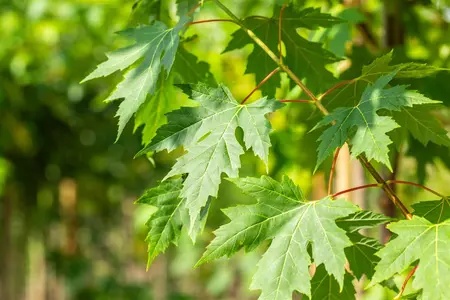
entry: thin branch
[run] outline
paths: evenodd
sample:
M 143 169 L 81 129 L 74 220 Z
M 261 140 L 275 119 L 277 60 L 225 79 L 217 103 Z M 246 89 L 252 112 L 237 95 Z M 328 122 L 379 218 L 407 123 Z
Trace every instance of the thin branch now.
M 210 19 L 208 20 L 204 20 L 189 22 L 184 26 L 188 26 L 193 25 L 206 23 L 221 22 L 226 22 L 237 23 L 233 20 L 229 19 Z
M 320 102 L 325 96 L 326 96 L 335 90 L 345 85 L 352 83 L 356 81 L 355 79 L 351 79 L 353 80 L 349 80 L 341 82 L 337 84 L 325 92 L 318 98 Z
M 313 100 L 316 107 L 325 115 L 329 115 L 328 111 L 321 103 L 318 99 L 302 82 L 290 68 L 282 63 L 279 59 L 261 39 L 251 30 L 246 27 L 244 23 L 225 6 L 221 2 L 220 0 L 213 0 L 219 8 L 220 8 L 238 24 L 258 46 L 260 46 L 263 50 L 285 73 Z M 395 194 L 392 189 L 370 163 L 362 154 L 357 157 L 382 188 L 388 196 L 401 211 L 406 219 L 412 219 L 412 215 L 406 207 Z
M 203 3 L 203 1 L 199 1 L 197 5 L 192 8 L 187 14 L 188 16 L 192 16 L 195 12 Z
M 276 69 L 275 69 L 270 73 L 254 88 L 241 103 L 241 105 L 245 103 L 254 93 L 255 92 L 263 85 L 274 75 L 281 70 L 280 69 L 278 66 Z
M 391 201 L 399 208 L 406 219 L 410 220 L 412 219 L 412 215 L 406 207 L 400 200 L 390 186 L 381 176 L 370 163 L 362 154 L 357 157 L 365 167 L 366 169 L 378 183 L 382 185 L 383 190 L 384 190 Z
M 375 187 L 381 187 L 381 185 L 379 184 L 368 184 L 366 185 L 360 186 L 344 190 L 336 193 L 332 195 L 331 194 L 331 198 L 335 198 L 340 195 L 348 193 L 354 191 L 362 189 L 370 188 Z
M 403 294 L 405 289 L 408 282 L 414 274 L 416 271 L 418 267 L 418 265 L 416 265 L 408 274 L 403 283 L 400 291 L 398 295 L 396 296 L 395 296 L 394 300 L 400 300 Z
M 329 177 L 328 186 L 328 195 L 330 195 L 332 190 L 332 187 L 333 177 L 336 165 L 339 154 L 341 148 L 339 146 L 336 150 L 333 161 L 332 166 Z
M 279 57 L 280 63 L 283 63 L 282 48 L 282 19 L 283 13 L 287 6 L 284 4 L 281 9 L 280 11 L 279 18 L 279 30 L 278 34 L 279 34 L 278 38 L 279 52 Z
M 291 100 L 282 99 L 278 101 L 281 101 L 279 102 L 286 103 L 313 103 L 313 100 L 302 100 L 304 99 L 299 100 L 295 99 Z
M 435 195 L 444 199 L 448 198 L 446 196 L 441 194 L 436 191 L 432 190 L 432 189 L 420 184 L 406 181 L 398 180 L 388 180 L 387 183 L 390 184 L 404 184 L 413 186 L 421 188 Z

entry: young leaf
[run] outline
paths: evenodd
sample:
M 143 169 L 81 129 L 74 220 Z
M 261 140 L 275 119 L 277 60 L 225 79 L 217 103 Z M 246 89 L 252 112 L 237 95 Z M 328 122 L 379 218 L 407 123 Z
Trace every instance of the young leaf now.
M 108 60 L 99 65 L 94 71 L 83 80 L 83 82 L 96 78 L 107 76 L 117 71 L 122 71 L 130 67 L 130 69 L 124 76 L 124 80 L 118 84 L 117 88 L 105 101 L 110 101 L 122 98 L 124 99 L 120 105 L 117 114 L 119 121 L 118 138 L 130 119 L 144 102 L 148 94 L 153 95 L 157 87 L 157 82 L 163 69 L 168 74 L 172 68 L 179 42 L 179 34 L 190 19 L 183 17 L 177 25 L 172 29 L 168 29 L 164 23 L 157 21 L 152 26 L 145 26 L 126 30 L 119 33 L 121 35 L 135 40 L 136 43 L 132 45 L 107 54 Z
M 175 179 L 163 182 L 157 187 L 146 191 L 135 203 L 144 204 L 155 206 L 159 209 L 156 212 L 152 214 L 147 222 L 147 224 L 150 228 L 146 241 L 148 242 L 148 263 L 147 268 L 149 267 L 153 260 L 159 253 L 163 253 L 172 242 L 176 245 L 180 235 L 182 224 L 183 199 L 179 197 L 182 187 L 182 179 Z
M 418 267 L 415 273 L 411 286 L 415 289 L 422 289 L 422 295 L 423 299 L 434 299 L 439 300 L 450 299 L 450 258 L 448 254 L 448 250 L 450 246 L 450 219 L 435 224 L 422 217 L 414 216 L 412 220 L 406 220 L 389 224 L 388 228 L 398 236 L 387 244 L 385 248 L 381 249 L 377 254 L 381 259 L 376 268 L 376 271 L 371 282 L 371 286 L 388 278 L 397 273 L 402 272 L 418 260 Z
M 330 27 L 343 21 L 330 15 L 321 13 L 319 9 L 309 8 L 299 11 L 292 6 L 288 6 L 284 11 L 283 15 L 282 30 L 282 38 L 286 48 L 286 64 L 302 78 L 305 78 L 308 82 L 308 87 L 314 92 L 322 90 L 335 80 L 332 74 L 325 67 L 325 65 L 339 60 L 335 55 L 321 47 L 321 44 L 309 41 L 300 36 L 295 29 L 299 28 L 316 29 L 320 27 Z M 247 28 L 251 29 L 260 38 L 265 42 L 269 49 L 276 53 L 278 52 L 278 29 L 279 23 L 280 7 L 276 6 L 272 18 L 248 18 L 243 21 Z M 258 45 L 254 44 L 254 48 L 248 59 L 248 63 L 246 73 L 250 73 L 255 74 L 257 83 L 265 78 L 264 77 L 278 66 L 272 60 Z M 224 52 L 242 48 L 249 44 L 253 44 L 253 40 L 249 38 L 247 33 L 244 30 L 240 29 L 232 34 L 232 38 Z M 276 74 L 271 80 L 271 82 L 265 84 L 262 88 L 263 93 L 271 96 L 275 95 L 276 88 L 280 83 L 280 75 Z
M 405 86 L 396 86 L 388 89 L 384 89 L 389 82 L 395 77 L 396 72 L 381 77 L 372 85 L 366 88 L 358 104 L 352 107 L 344 108 L 338 108 L 319 122 L 315 128 L 318 128 L 334 122 L 332 126 L 324 131 L 319 140 L 317 168 L 336 148 L 341 147 L 350 138 L 351 152 L 354 157 L 364 153 L 369 160 L 374 159 L 384 164 L 391 169 L 388 153 L 389 152 L 388 145 L 392 143 L 387 133 L 398 127 L 398 125 L 391 117 L 378 115 L 377 112 L 382 109 L 389 110 L 399 110 L 403 107 L 409 107 L 420 104 L 429 104 L 438 103 L 414 91 L 407 91 Z
M 314 300 L 318 299 L 323 300 L 354 300 L 356 292 L 354 286 L 352 282 L 353 278 L 349 273 L 346 273 L 344 279 L 344 284 L 342 292 L 339 285 L 333 277 L 329 275 L 323 265 L 321 265 L 316 268 L 316 270 L 311 282 L 311 299 Z
M 221 179 L 221 174 L 225 173 L 230 177 L 237 177 L 240 166 L 240 156 L 244 151 L 234 135 L 238 126 L 244 130 L 244 141 L 246 148 L 250 149 L 267 164 L 270 144 L 269 134 L 271 130 L 270 124 L 265 115 L 280 108 L 283 104 L 271 99 L 264 98 L 247 105 L 242 105 L 237 102 L 226 87 L 221 85 L 217 88 L 211 88 L 203 84 L 199 84 L 191 87 L 185 87 L 188 93 L 192 93 L 192 99 L 200 103 L 201 107 L 182 108 L 167 115 L 169 122 L 158 130 L 157 135 L 148 146 L 140 152 L 167 150 L 171 151 L 179 146 L 184 146 L 188 153 L 179 158 L 166 178 L 182 174 L 188 174 L 181 192 L 181 197 L 186 198 L 186 205 L 189 210 L 191 222 L 197 218 L 202 207 L 204 207 L 209 196 L 216 197 Z
M 258 264 L 258 269 L 253 279 L 251 288 L 263 290 L 260 299 L 290 299 L 294 290 L 311 297 L 310 277 L 308 268 L 311 263 L 308 247 L 312 246 L 312 255 L 317 266 L 323 264 L 328 273 L 332 274 L 342 289 L 344 283 L 345 263 L 345 257 L 344 248 L 352 244 L 343 230 L 337 226 L 335 220 L 357 211 L 357 207 L 346 201 L 327 198 L 317 201 L 306 201 L 298 187 L 287 177 L 280 183 L 266 176 L 259 178 L 232 179 L 232 181 L 244 192 L 258 199 L 257 205 L 239 206 L 225 211 L 232 221 L 215 231 L 216 236 L 199 262 L 202 263 L 225 255 L 229 256 L 243 248 L 249 251 L 253 249 L 266 239 L 272 239 L 272 243 Z

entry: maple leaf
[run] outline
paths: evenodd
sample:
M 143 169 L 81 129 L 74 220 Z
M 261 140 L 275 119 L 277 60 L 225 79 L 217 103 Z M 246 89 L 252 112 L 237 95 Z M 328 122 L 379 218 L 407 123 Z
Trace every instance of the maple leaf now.
M 422 294 L 424 299 L 434 299 L 439 300 L 450 299 L 450 260 L 448 254 L 448 250 L 450 246 L 450 220 L 435 224 L 422 217 L 414 216 L 412 220 L 402 221 L 388 225 L 388 228 L 393 232 L 399 236 L 391 241 L 381 250 L 377 254 L 381 259 L 376 268 L 371 285 L 377 283 L 405 270 L 418 259 L 419 263 L 412 284 L 413 288 L 423 290 Z
M 215 83 L 213 76 L 209 71 L 209 65 L 204 62 L 199 62 L 196 56 L 190 53 L 184 49 L 182 44 L 178 49 L 173 67 L 173 72 L 167 79 L 163 73 L 159 81 L 155 93 L 149 97 L 141 106 L 136 114 L 135 121 L 135 130 L 141 126 L 143 127 L 142 134 L 142 144 L 147 145 L 155 135 L 158 128 L 167 122 L 165 114 L 181 107 L 184 103 L 178 95 L 179 91 L 173 84 L 174 82 L 179 83 L 197 83 L 201 81 L 211 84 Z
M 176 87 L 172 85 L 173 77 L 169 77 L 167 80 L 163 79 L 159 81 L 155 93 L 144 102 L 137 112 L 135 118 L 135 131 L 141 126 L 143 126 L 142 133 L 142 144 L 148 144 L 155 135 L 158 128 L 167 122 L 165 114 L 179 108 L 182 103 L 177 96 L 177 92 Z
M 389 75 L 396 70 L 395 79 L 422 78 L 430 76 L 444 69 L 439 68 L 425 64 L 416 63 L 412 62 L 392 65 L 389 65 L 392 60 L 393 51 L 390 52 L 380 57 L 376 58 L 373 62 L 368 65 L 363 66 L 361 75 L 353 79 L 348 83 L 334 90 L 325 97 L 321 99 L 325 107 L 329 110 L 339 107 L 350 106 L 356 105 L 359 101 L 366 88 L 382 76 Z
M 450 257 L 447 255 L 450 244 L 450 207 L 448 199 L 444 199 L 437 201 L 433 201 L 421 202 L 414 205 L 415 215 L 412 220 L 405 220 L 389 224 L 388 228 L 398 236 L 390 241 L 385 247 L 375 254 L 381 258 L 377 266 L 370 286 L 390 277 L 405 270 L 415 262 L 418 261 L 418 267 L 415 273 L 412 285 L 413 289 L 422 290 L 422 299 L 431 299 L 442 300 L 450 298 L 450 291 L 448 288 L 450 285 Z
M 192 226 L 193 230 L 193 240 L 195 241 L 196 235 L 202 232 L 205 226 L 209 203 L 206 206 L 192 225 L 191 225 L 187 210 L 185 206 L 185 200 L 179 196 L 183 187 L 181 178 L 177 178 L 164 181 L 154 188 L 148 190 L 135 202 L 138 204 L 144 204 L 156 207 L 157 211 L 151 215 L 146 224 L 150 228 L 146 240 L 148 244 L 148 253 L 147 270 L 155 257 L 161 253 L 164 253 L 171 243 L 177 246 L 180 236 L 182 227 L 187 227 Z
M 322 48 L 320 43 L 311 42 L 305 39 L 298 34 L 296 30 L 298 28 L 316 29 L 319 27 L 329 27 L 342 22 L 342 20 L 320 12 L 320 9 L 310 8 L 298 11 L 292 6 L 288 6 L 283 13 L 282 32 L 282 36 L 286 49 L 286 59 L 285 63 L 302 78 L 306 79 L 308 83 L 308 87 L 314 92 L 319 91 L 335 80 L 332 74 L 326 69 L 325 65 L 341 60 L 332 53 Z M 227 46 L 224 52 L 242 48 L 250 44 L 254 44 L 254 48 L 248 59 L 246 74 L 250 73 L 254 74 L 257 82 L 262 81 L 268 73 L 274 70 L 277 66 L 269 56 L 257 45 L 253 41 L 244 30 L 240 29 L 232 34 L 232 39 Z M 254 18 L 250 17 L 243 20 L 244 25 L 254 32 L 274 53 L 278 53 L 278 39 L 280 7 L 276 6 L 272 18 Z M 280 83 L 280 74 L 275 74 L 270 82 L 261 87 L 263 93 L 273 96 Z M 270 84 L 275 81 L 278 84 Z
M 130 46 L 116 50 L 107 54 L 108 60 L 97 66 L 98 67 L 81 82 L 84 82 L 95 78 L 107 76 L 117 71 L 121 71 L 130 68 L 125 74 L 123 80 L 105 101 L 110 101 L 123 98 L 124 99 L 120 105 L 117 114 L 119 121 L 118 137 L 120 136 L 126 124 L 144 102 L 148 94 L 153 95 L 157 87 L 157 82 L 163 69 L 168 75 L 172 67 L 178 47 L 179 41 L 179 34 L 183 29 L 189 18 L 183 17 L 174 28 L 169 29 L 164 23 L 157 21 L 151 26 L 144 26 L 126 30 L 118 33 L 121 35 L 133 39 L 136 43 Z
M 291 299 L 292 292 L 296 290 L 309 296 L 311 288 L 308 268 L 311 263 L 308 247 L 312 246 L 312 255 L 317 266 L 324 264 L 327 272 L 333 275 L 340 287 L 343 287 L 345 258 L 344 248 L 352 245 L 344 230 L 337 226 L 335 220 L 348 215 L 358 210 L 356 206 L 344 200 L 332 200 L 328 197 L 318 201 L 307 201 L 298 187 L 289 178 L 284 177 L 281 183 L 266 176 L 259 178 L 230 179 L 245 193 L 257 199 L 259 203 L 252 205 L 240 206 L 224 210 L 225 214 L 231 219 L 230 223 L 222 226 L 215 232 L 216 237 L 208 247 L 198 264 L 224 256 L 230 256 L 242 248 L 249 252 L 261 244 L 264 240 L 271 239 L 272 243 L 258 264 L 258 269 L 253 279 L 251 288 L 263 290 L 260 299 Z
M 326 108 L 330 110 L 340 107 L 347 107 L 356 106 L 360 100 L 366 88 L 368 87 L 381 77 L 396 71 L 395 79 L 422 78 L 433 75 L 445 69 L 413 62 L 393 65 L 389 65 L 392 60 L 392 51 L 376 59 L 370 64 L 363 67 L 362 74 L 358 77 L 353 79 L 347 84 L 335 90 L 321 100 Z M 416 139 L 425 145 L 430 142 L 440 145 L 450 146 L 450 138 L 448 138 L 447 133 L 438 120 L 430 114 L 431 108 L 436 109 L 436 105 L 430 105 L 419 110 L 415 108 L 401 107 L 399 112 L 391 112 L 390 114 L 393 118 L 401 127 L 396 128 L 392 133 L 396 135 L 395 138 L 396 145 L 400 146 L 407 132 L 408 132 Z
M 182 179 L 175 179 L 163 182 L 157 187 L 146 191 L 135 203 L 151 205 L 157 207 L 157 211 L 151 215 L 147 223 L 150 228 L 146 241 L 148 242 L 148 268 L 155 257 L 160 253 L 164 252 L 168 247 L 172 243 L 176 245 L 180 236 L 181 228 L 183 224 L 182 220 L 183 200 L 179 197 L 182 187 Z
M 243 128 L 245 148 L 250 149 L 267 164 L 270 144 L 269 134 L 271 130 L 270 124 L 265 115 L 280 108 L 283 104 L 271 99 L 264 98 L 247 105 L 242 105 L 237 102 L 226 87 L 221 85 L 217 88 L 211 88 L 204 84 L 200 84 L 193 86 L 184 86 L 185 91 L 190 94 L 192 99 L 200 103 L 201 107 L 183 107 L 167 115 L 168 123 L 159 129 L 156 136 L 148 146 L 142 150 L 140 154 L 150 151 L 159 151 L 166 150 L 171 151 L 180 146 L 184 146 L 187 153 L 178 159 L 166 178 L 182 174 L 188 174 L 181 192 L 181 197 L 186 198 L 186 206 L 189 210 L 191 222 L 196 219 L 210 196 L 216 197 L 221 179 L 221 174 L 225 173 L 230 177 L 237 177 L 240 166 L 240 155 L 244 153 L 243 148 L 236 139 L 235 132 L 238 127 Z
M 333 299 L 340 300 L 354 300 L 356 292 L 354 286 L 352 282 L 353 278 L 350 273 L 345 273 L 343 289 L 341 290 L 339 285 L 337 281 L 331 276 L 327 272 L 324 266 L 321 265 L 317 267 L 314 275 L 311 282 L 311 299 L 314 300 L 319 299 L 323 300 L 325 299 L 329 300 Z
M 315 127 L 314 129 L 327 125 L 334 122 L 334 124 L 323 132 L 319 139 L 320 143 L 318 149 L 318 158 L 316 169 L 336 148 L 340 147 L 350 138 L 351 154 L 355 157 L 364 153 L 369 160 L 374 159 L 384 164 L 392 170 L 388 154 L 388 145 L 392 143 L 387 133 L 393 130 L 399 126 L 391 117 L 378 115 L 377 112 L 382 109 L 390 111 L 399 110 L 403 107 L 409 107 L 420 104 L 430 104 L 439 103 L 438 101 L 434 101 L 414 91 L 407 91 L 405 86 L 395 86 L 391 88 L 384 89 L 387 85 L 395 76 L 397 72 L 393 72 L 377 79 L 374 84 L 367 87 L 361 97 L 359 103 L 352 107 L 343 108 L 339 108 L 323 118 Z
M 430 114 L 431 109 L 425 107 L 418 109 L 413 107 L 404 109 L 400 112 L 391 112 L 394 119 L 401 127 L 396 131 L 405 131 L 410 132 L 413 137 L 425 146 L 430 142 L 439 145 L 450 147 L 450 139 L 447 134 L 447 130 L 443 127 L 441 123 L 437 118 Z
M 373 275 L 375 267 L 380 259 L 374 254 L 382 248 L 382 245 L 375 239 L 363 236 L 362 234 L 358 233 L 361 229 L 372 228 L 372 227 L 392 221 L 393 219 L 384 215 L 375 213 L 371 211 L 360 211 L 346 217 L 336 220 L 336 224 L 347 232 L 347 235 L 353 244 L 344 250 L 351 269 L 353 274 L 358 280 L 365 274 L 370 279 Z

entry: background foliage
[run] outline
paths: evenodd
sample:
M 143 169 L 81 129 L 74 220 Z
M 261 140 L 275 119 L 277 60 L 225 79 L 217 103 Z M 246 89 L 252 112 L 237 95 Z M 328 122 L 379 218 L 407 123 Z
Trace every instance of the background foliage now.
M 168 171 L 179 151 L 157 153 L 148 159 L 144 156 L 132 158 L 155 135 L 156 127 L 142 126 L 141 116 L 154 109 L 151 101 L 138 112 L 135 126 L 129 123 L 116 144 L 117 122 L 114 116 L 120 103 L 102 103 L 121 79 L 120 73 L 81 85 L 80 81 L 99 63 L 105 60 L 104 53 L 128 45 L 129 41 L 113 33 L 157 19 L 171 28 L 176 23 L 175 1 L 157 1 L 41 0 L 0 2 L 0 25 L 2 36 L 0 47 L 0 225 L 1 240 L 0 299 L 253 299 L 259 294 L 248 290 L 255 266 L 264 250 L 247 254 L 240 252 L 230 260 L 223 259 L 192 269 L 213 237 L 211 231 L 229 220 L 219 209 L 238 204 L 253 203 L 252 198 L 244 196 L 231 182 L 223 182 L 219 191 L 220 201 L 212 201 L 205 232 L 193 246 L 184 228 L 177 247 L 169 248 L 164 255 L 155 259 L 149 272 L 145 272 L 147 249 L 143 241 L 146 234 L 145 222 L 153 209 L 149 206 L 132 204 L 146 188 L 154 186 Z M 442 68 L 450 68 L 449 9 L 444 1 L 364 1 L 350 8 L 349 1 L 298 1 L 349 21 L 330 28 L 303 28 L 299 31 L 304 39 L 325 42 L 330 65 L 327 71 L 343 80 L 360 76 L 361 67 L 394 46 L 393 63 L 410 61 L 423 62 Z M 196 69 L 211 82 L 224 82 L 238 101 L 242 100 L 262 78 L 259 61 L 250 63 L 258 50 L 247 43 L 234 43 L 236 26 L 227 22 L 190 26 L 180 48 L 187 61 L 192 61 L 191 52 L 201 59 Z M 277 112 L 270 117 L 274 130 L 268 170 L 269 175 L 280 180 L 285 173 L 311 198 L 318 199 L 324 195 L 324 174 L 321 170 L 312 178 L 316 154 L 316 141 L 320 133 L 306 133 L 319 116 L 307 105 L 290 105 L 290 109 Z M 398 131 L 391 137 L 405 142 L 399 150 L 402 158 L 393 158 L 396 178 L 420 182 L 449 195 L 450 159 L 447 148 L 430 144 L 424 146 L 408 137 L 408 132 Z M 449 122 L 448 102 L 450 74 L 441 72 L 433 77 L 408 81 L 412 90 L 417 89 L 430 98 L 444 101 L 444 107 L 430 112 L 446 126 Z M 241 1 L 223 1 L 240 16 L 252 14 L 271 16 L 275 0 Z M 250 152 L 241 157 L 241 177 L 266 174 L 266 166 Z M 278 99 L 291 99 L 303 96 L 281 75 L 281 84 L 267 85 L 263 92 L 275 93 Z M 163 89 L 160 81 L 157 96 L 171 98 L 169 111 L 184 105 L 195 105 L 177 89 Z M 409 204 L 433 197 L 406 185 L 398 189 L 399 196 Z M 391 299 L 396 293 L 384 286 L 378 285 L 365 292 L 364 299 Z M 389 209 L 382 206 L 378 190 L 364 192 L 366 207 L 379 211 Z M 205 5 L 195 18 L 204 19 L 225 17 L 214 5 Z M 386 17 L 393 13 L 401 34 L 385 36 Z M 166 80 L 176 83 L 184 81 L 183 75 L 191 80 L 198 75 L 176 72 Z M 397 276 L 392 284 L 400 286 L 404 276 Z M 174 70 L 187 70 L 175 60 Z M 378 239 L 383 231 L 375 230 L 373 234 Z M 258 91 L 249 101 L 261 98 Z

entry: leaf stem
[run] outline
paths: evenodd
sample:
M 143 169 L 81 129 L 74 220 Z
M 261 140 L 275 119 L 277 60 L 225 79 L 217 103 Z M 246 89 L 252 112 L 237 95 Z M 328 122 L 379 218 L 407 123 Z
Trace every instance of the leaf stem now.
M 206 20 L 203 20 L 190 22 L 186 23 L 185 27 L 186 26 L 188 26 L 193 25 L 206 23 L 221 22 L 226 22 L 237 23 L 233 20 L 229 19 L 210 19 Z
M 388 184 L 402 184 L 409 185 L 421 188 L 435 195 L 444 199 L 447 199 L 447 197 L 443 195 L 436 191 L 432 190 L 432 189 L 420 184 L 412 182 L 405 181 L 399 180 L 389 180 L 385 182 Z
M 241 103 L 241 105 L 245 103 L 259 88 L 263 85 L 274 75 L 281 70 L 280 69 L 278 66 L 276 69 L 275 69 L 270 73 L 254 88 L 245 98 Z
M 279 26 L 278 39 L 279 53 L 279 57 L 280 63 L 283 63 L 282 48 L 282 19 L 283 13 L 286 8 L 286 4 L 284 4 L 281 9 L 280 11 L 279 18 Z
M 258 38 L 254 32 L 246 27 L 244 23 L 225 6 L 218 0 L 213 0 L 219 8 L 220 8 L 238 24 L 258 46 L 260 46 L 267 55 L 298 85 L 313 101 L 315 105 L 325 116 L 329 114 L 328 110 L 324 107 L 315 95 L 309 90 L 289 67 L 283 64 L 280 60 L 260 38 Z M 358 159 L 375 179 L 377 183 L 382 185 L 382 188 L 388 196 L 401 211 L 406 219 L 412 219 L 412 215 L 396 195 L 392 189 L 370 163 L 363 155 L 358 155 Z
M 282 99 L 278 101 L 281 101 L 279 102 L 286 103 L 313 103 L 313 100 L 302 100 L 304 99 L 299 100 L 295 99 L 291 100 Z
M 339 146 L 336 150 L 333 160 L 332 166 L 330 172 L 328 184 L 328 195 L 330 195 L 332 190 L 332 185 L 333 177 L 337 161 L 339 154 L 341 148 Z
M 364 185 L 356 187 L 355 187 L 338 192 L 330 196 L 333 198 L 334 198 L 340 195 L 348 193 L 354 191 L 362 189 L 370 188 L 375 187 L 379 187 L 382 185 L 378 184 L 366 184 L 368 185 Z
M 345 85 L 350 84 L 356 81 L 354 80 L 356 79 L 351 79 L 353 80 L 349 80 L 341 82 L 337 84 L 325 92 L 318 98 L 320 102 L 325 96 L 326 96 L 335 90 Z
M 400 291 L 398 295 L 396 296 L 395 296 L 394 300 L 400 300 L 403 294 L 405 289 L 408 282 L 414 274 L 416 271 L 418 267 L 418 265 L 416 265 L 408 274 L 405 279 L 403 283 Z

